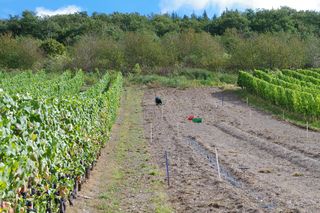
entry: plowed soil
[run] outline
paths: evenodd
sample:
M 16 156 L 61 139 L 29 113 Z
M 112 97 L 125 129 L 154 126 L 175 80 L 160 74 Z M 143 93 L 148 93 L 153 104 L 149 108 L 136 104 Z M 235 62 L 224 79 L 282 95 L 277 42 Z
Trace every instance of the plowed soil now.
M 153 158 L 158 163 L 161 170 L 165 171 L 165 165 L 164 152 L 168 151 L 169 163 L 170 185 L 167 190 L 173 207 L 176 212 L 320 212 L 320 132 L 307 132 L 306 130 L 274 118 L 269 114 L 256 110 L 240 100 L 233 92 L 224 92 L 216 88 L 208 88 L 180 90 L 163 88 L 164 89 L 146 89 L 143 103 L 145 135 L 150 144 Z M 188 115 L 196 115 L 203 119 L 203 123 L 194 123 L 187 120 Z M 156 95 L 161 97 L 164 103 L 161 107 L 155 106 L 154 99 Z M 218 171 L 218 164 L 220 169 L 220 178 Z M 218 163 L 216 157 L 218 152 Z

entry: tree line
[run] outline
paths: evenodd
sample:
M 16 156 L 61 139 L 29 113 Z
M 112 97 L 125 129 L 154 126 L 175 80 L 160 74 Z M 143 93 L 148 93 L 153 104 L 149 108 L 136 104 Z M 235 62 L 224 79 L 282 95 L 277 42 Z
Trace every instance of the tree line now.
M 39 17 L 30 11 L 24 11 L 21 16 L 11 16 L 7 19 L 0 20 L 0 67 L 6 69 L 39 69 L 43 68 L 55 71 L 80 68 L 87 71 L 106 68 L 122 70 L 124 72 L 129 72 L 138 65 L 146 72 L 158 72 L 163 73 L 170 72 L 177 67 L 197 67 L 211 70 L 232 71 L 243 69 L 264 69 L 287 68 L 320 67 L 320 13 L 313 11 L 297 11 L 287 7 L 273 10 L 248 10 L 241 12 L 234 10 L 225 10 L 221 16 L 209 17 L 204 10 L 203 15 L 179 16 L 175 13 L 169 14 L 154 14 L 147 16 L 136 13 L 125 14 L 116 12 L 112 14 L 96 13 L 89 15 L 85 12 L 69 15 L 61 15 L 49 17 Z

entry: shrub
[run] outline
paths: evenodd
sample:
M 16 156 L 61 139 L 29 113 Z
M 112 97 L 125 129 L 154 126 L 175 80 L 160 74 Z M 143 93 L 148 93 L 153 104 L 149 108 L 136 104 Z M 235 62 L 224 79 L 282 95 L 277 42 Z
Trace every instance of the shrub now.
M 108 37 L 99 37 L 92 35 L 86 35 L 81 38 L 74 46 L 72 50 L 72 54 L 73 58 L 72 65 L 74 67 L 80 68 L 84 70 L 91 71 L 95 69 L 95 68 L 103 70 L 106 69 L 110 69 L 119 70 L 124 64 L 124 56 L 122 51 L 118 43 L 114 40 Z
M 49 39 L 42 42 L 41 47 L 41 48 L 47 55 L 52 56 L 62 55 L 65 54 L 66 50 L 65 46 L 61 43 L 53 39 Z
M 39 47 L 39 42 L 33 38 L 25 37 L 14 38 L 9 35 L 2 35 L 0 38 L 0 67 L 4 68 L 15 69 L 28 69 L 32 68 L 37 65 L 41 66 L 43 55 Z
M 165 54 L 160 42 L 160 40 L 154 33 L 148 32 L 129 32 L 124 35 L 123 41 L 122 39 L 123 44 L 124 54 L 126 59 L 127 67 L 132 68 L 135 64 L 139 63 L 143 67 L 152 67 L 161 66 L 166 64 Z

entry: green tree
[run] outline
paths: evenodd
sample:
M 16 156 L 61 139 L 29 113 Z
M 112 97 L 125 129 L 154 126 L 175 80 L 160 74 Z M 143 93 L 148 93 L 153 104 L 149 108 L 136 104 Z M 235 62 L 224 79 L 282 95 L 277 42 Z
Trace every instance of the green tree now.
M 39 43 L 35 39 L 27 37 L 20 37 L 16 39 L 8 35 L 0 36 L 0 67 L 4 68 L 15 69 L 28 69 L 32 68 L 38 64 L 42 63 L 43 57 L 41 52 L 39 48 Z
M 111 38 L 92 35 L 86 35 L 81 37 L 81 38 L 74 46 L 72 50 L 73 61 L 72 63 L 73 67 L 80 68 L 84 70 L 91 71 L 97 68 L 103 70 L 108 69 L 112 69 L 119 70 L 124 64 L 124 57 L 123 52 L 121 48 L 117 42 Z
M 180 33 L 179 37 L 175 40 L 177 52 L 177 59 L 181 62 L 186 66 L 191 67 L 197 67 L 204 68 L 215 69 L 219 67 L 221 68 L 224 64 L 224 56 L 225 52 L 223 47 L 217 39 L 209 34 L 204 32 L 200 33 L 197 33 L 192 30 L 187 31 L 189 32 Z
M 124 53 L 126 58 L 127 66 L 131 69 L 135 64 L 139 63 L 143 67 L 151 67 L 160 66 L 164 64 L 165 62 L 163 49 L 161 45 L 160 40 L 156 35 L 151 32 L 127 32 L 124 37 L 123 42 Z
M 269 32 L 296 32 L 296 21 L 293 17 L 295 13 L 298 13 L 296 11 L 290 8 L 286 7 L 282 7 L 281 9 L 274 10 L 263 10 L 257 11 L 253 16 L 252 11 L 250 11 L 246 14 L 250 21 L 250 28 L 254 31 L 262 33 Z
M 22 35 L 27 35 L 36 37 L 40 37 L 41 35 L 39 24 L 40 23 L 37 16 L 31 11 L 23 11 L 22 16 L 22 17 L 19 22 L 20 22 L 21 27 Z
M 234 28 L 241 32 L 245 32 L 249 30 L 249 22 L 247 18 L 238 11 L 237 10 L 233 11 L 228 11 L 223 12 L 221 16 L 219 18 L 215 19 L 209 24 L 208 29 L 209 27 L 209 32 L 213 35 L 221 35 L 228 29 Z
M 172 18 L 168 17 L 170 16 L 166 14 L 164 15 L 156 15 L 152 17 L 151 24 L 152 24 L 157 35 L 161 37 L 162 36 L 169 32 L 177 31 L 179 30 L 179 26 L 174 22 Z
M 53 39 L 47 39 L 46 41 L 42 42 L 41 47 L 41 48 L 47 55 L 52 56 L 62 55 L 65 54 L 66 50 L 65 46 L 61 43 Z

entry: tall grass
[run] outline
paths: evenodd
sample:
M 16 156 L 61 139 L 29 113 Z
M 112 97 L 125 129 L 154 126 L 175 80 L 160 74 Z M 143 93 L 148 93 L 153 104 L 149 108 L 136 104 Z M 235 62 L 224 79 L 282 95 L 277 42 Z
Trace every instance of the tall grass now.
M 187 68 L 183 69 L 177 70 L 169 74 L 165 75 L 152 74 L 140 75 L 132 75 L 128 76 L 129 82 L 136 84 L 141 84 L 153 87 L 163 86 L 170 87 L 185 88 L 189 87 L 210 86 L 222 86 L 228 84 L 236 84 L 237 80 L 237 74 L 233 73 L 214 72 L 203 69 L 198 69 Z

